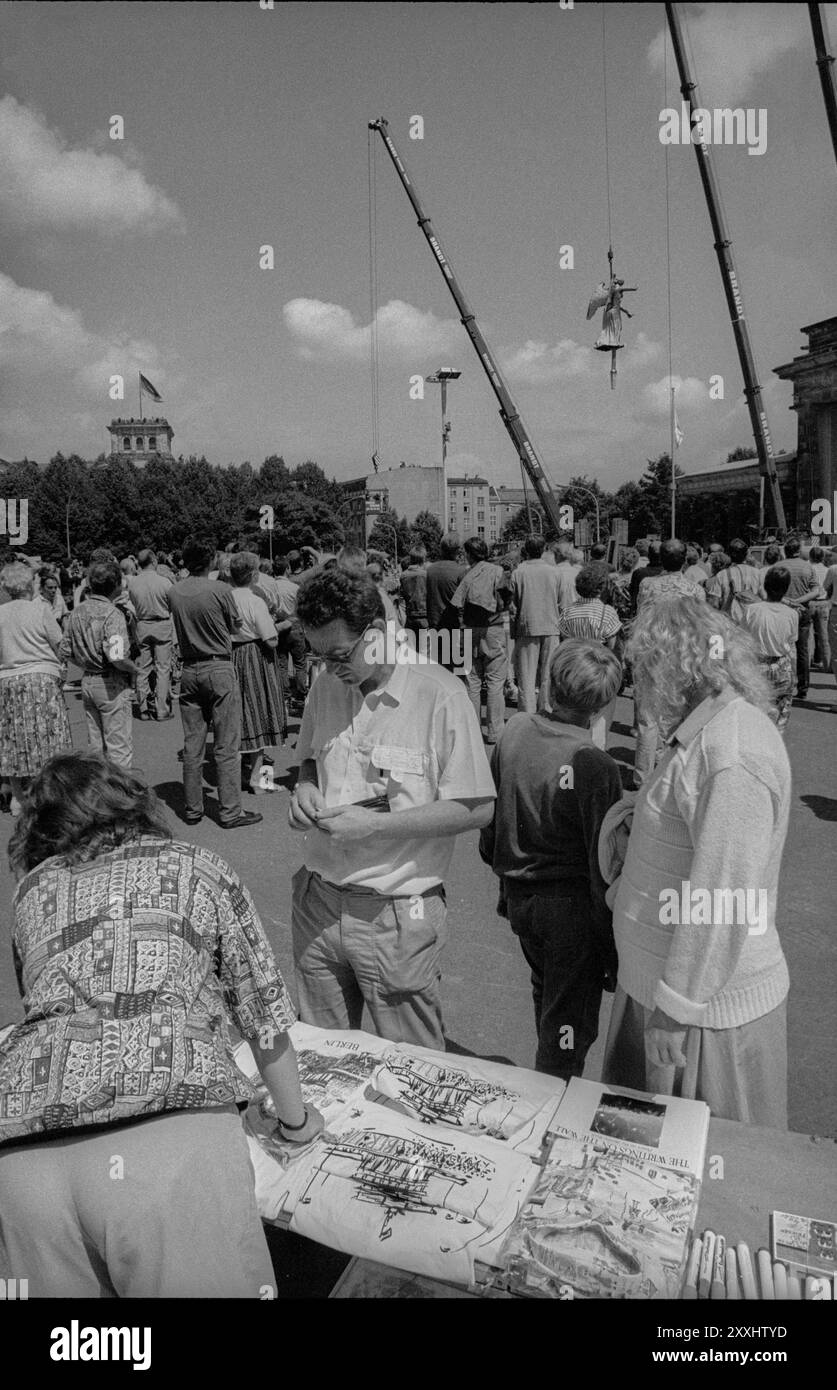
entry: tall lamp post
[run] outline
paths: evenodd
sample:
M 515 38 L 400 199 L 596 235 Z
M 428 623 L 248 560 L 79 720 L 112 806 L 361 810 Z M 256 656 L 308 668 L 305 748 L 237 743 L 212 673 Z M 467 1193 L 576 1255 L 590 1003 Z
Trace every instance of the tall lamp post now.
M 459 379 L 462 371 L 448 368 L 439 368 L 436 373 L 426 378 L 427 384 L 439 384 L 441 389 L 442 441 L 442 477 L 443 489 L 442 512 L 441 520 L 443 532 L 447 531 L 447 516 L 448 508 L 447 485 L 447 448 L 451 430 L 451 426 L 447 416 L 447 382 Z

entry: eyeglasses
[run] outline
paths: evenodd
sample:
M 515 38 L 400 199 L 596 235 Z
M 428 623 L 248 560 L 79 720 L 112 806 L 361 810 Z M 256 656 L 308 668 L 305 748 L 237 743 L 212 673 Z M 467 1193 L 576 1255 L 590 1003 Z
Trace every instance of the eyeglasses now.
M 314 656 L 328 666 L 336 666 L 349 664 L 353 660 L 355 653 L 366 635 L 368 628 L 366 628 L 357 640 L 350 648 L 347 652 L 337 655 L 314 652 Z

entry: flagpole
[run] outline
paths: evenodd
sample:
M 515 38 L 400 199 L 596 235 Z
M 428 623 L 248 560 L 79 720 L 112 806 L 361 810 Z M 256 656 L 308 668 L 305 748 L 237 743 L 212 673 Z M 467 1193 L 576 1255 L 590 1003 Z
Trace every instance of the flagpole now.
M 671 472 L 671 538 L 674 539 L 676 535 L 676 490 L 675 457 L 675 389 L 672 383 L 670 387 L 670 450 Z
M 142 377 L 141 373 L 138 373 L 139 383 L 139 419 L 142 420 Z

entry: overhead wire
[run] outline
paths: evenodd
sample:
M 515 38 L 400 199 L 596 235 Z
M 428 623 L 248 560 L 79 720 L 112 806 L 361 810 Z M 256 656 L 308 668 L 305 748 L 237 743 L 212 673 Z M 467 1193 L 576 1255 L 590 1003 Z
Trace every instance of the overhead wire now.
M 368 202 L 370 345 L 371 402 L 372 422 L 372 459 L 374 470 L 378 472 L 380 436 L 379 374 L 378 305 L 377 222 L 376 159 L 375 131 L 369 129 L 367 133 L 368 139 Z
M 671 295 L 671 255 L 669 145 L 664 144 L 666 228 L 666 269 L 667 291 L 668 371 L 670 398 L 670 452 L 671 474 L 671 535 L 675 536 L 675 492 L 676 486 L 675 463 L 675 452 L 676 442 L 673 370 L 673 341 Z M 665 25 L 663 30 L 664 82 L 664 109 L 668 109 L 668 52 L 669 36 Z
M 609 261 L 610 269 L 612 270 L 613 255 L 612 246 L 612 209 L 609 146 L 607 77 L 606 20 L 606 3 L 601 4 L 602 56 L 604 128 L 607 210 Z

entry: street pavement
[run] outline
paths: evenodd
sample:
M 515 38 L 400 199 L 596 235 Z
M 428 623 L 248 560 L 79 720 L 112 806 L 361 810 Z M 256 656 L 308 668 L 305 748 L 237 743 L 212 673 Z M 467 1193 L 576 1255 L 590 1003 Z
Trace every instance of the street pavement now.
M 793 770 L 793 803 L 780 883 L 779 927 L 792 981 L 789 1005 L 789 1085 L 791 1130 L 837 1137 L 837 1006 L 837 690 L 832 676 L 813 673 L 808 703 L 794 705 L 786 740 Z M 444 1022 L 451 1050 L 532 1067 L 536 1040 L 528 969 L 506 920 L 496 916 L 497 880 L 479 858 L 476 835 L 459 837 L 447 885 L 450 937 L 443 964 Z M 166 803 L 175 838 L 204 845 L 226 858 L 250 887 L 284 976 L 294 993 L 290 920 L 291 878 L 303 860 L 303 837 L 287 826 L 288 792 L 296 774 L 294 722 L 286 748 L 275 750 L 277 792 L 258 797 L 243 794 L 244 807 L 263 812 L 264 822 L 252 828 L 226 831 L 213 819 L 218 809 L 213 787 L 206 790 L 207 816 L 196 828 L 184 825 L 179 749 L 183 743 L 179 717 L 161 724 L 134 721 L 135 764 Z M 0 935 L 0 1025 L 22 1017 L 10 946 L 12 880 L 4 857 L 12 820 L 0 815 L 0 898 L 5 926 Z M 632 702 L 620 697 L 608 749 L 626 768 L 633 763 Z M 598 1079 L 612 996 L 604 996 L 598 1040 L 588 1057 L 585 1075 Z M 75 747 L 87 746 L 80 695 L 67 692 Z

